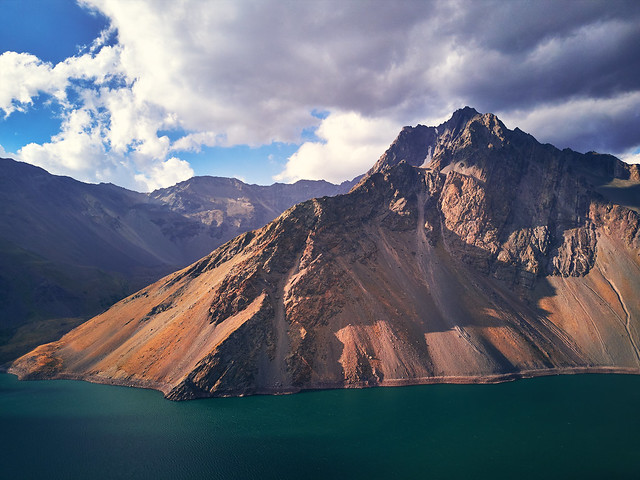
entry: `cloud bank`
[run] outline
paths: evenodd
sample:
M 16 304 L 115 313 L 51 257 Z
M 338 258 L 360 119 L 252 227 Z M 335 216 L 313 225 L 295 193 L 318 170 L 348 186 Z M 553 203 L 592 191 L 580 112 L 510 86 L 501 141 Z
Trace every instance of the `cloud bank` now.
M 45 144 L 28 144 L 19 151 L 20 159 L 89 181 L 111 181 L 144 190 L 164 186 L 194 174 L 188 163 L 180 159 L 180 152 L 197 151 L 204 146 L 261 145 L 284 141 L 301 145 L 276 179 L 322 178 L 337 181 L 353 177 L 371 166 L 404 124 L 437 124 L 463 105 L 498 114 L 512 128 L 518 126 L 544 141 L 581 151 L 598 150 L 632 158 L 640 144 L 640 2 L 628 1 L 558 1 L 516 2 L 491 1 L 309 2 L 252 1 L 82 0 L 83 7 L 101 12 L 111 20 L 111 27 L 85 52 L 52 66 L 27 53 L 6 52 L 0 56 L 0 107 L 7 116 L 28 108 L 36 96 L 47 96 L 64 107 L 61 131 Z M 303 141 L 303 132 L 315 128 L 315 139 Z M 324 119 L 312 115 L 317 109 L 329 112 Z

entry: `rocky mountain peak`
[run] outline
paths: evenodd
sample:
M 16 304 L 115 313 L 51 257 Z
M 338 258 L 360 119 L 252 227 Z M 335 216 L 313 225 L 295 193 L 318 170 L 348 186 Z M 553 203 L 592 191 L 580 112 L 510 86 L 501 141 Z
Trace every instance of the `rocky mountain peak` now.
M 379 159 L 369 173 L 380 171 L 404 161 L 410 165 L 416 167 L 444 168 L 454 154 L 458 154 L 465 149 L 495 148 L 504 144 L 510 132 L 494 114 L 481 114 L 471 107 L 456 110 L 450 119 L 436 127 L 428 127 L 421 125 L 414 127 L 404 127 L 387 151 Z
M 394 166 L 403 161 L 414 167 L 418 167 L 429 162 L 434 148 L 438 139 L 437 128 L 418 125 L 416 127 L 406 126 L 402 129 L 398 136 L 387 150 L 380 158 L 368 173 L 369 174 L 379 172 Z
M 612 156 L 590 153 L 585 155 L 566 149 L 561 151 L 550 145 L 542 145 L 531 136 L 518 129 L 510 131 L 493 113 L 481 114 L 472 108 L 466 107 L 455 112 L 449 120 L 436 127 L 405 127 L 368 175 L 389 172 L 402 165 L 424 169 L 431 183 L 430 194 L 434 209 L 426 211 L 427 236 L 434 235 L 432 242 L 442 241 L 448 250 L 473 267 L 488 274 L 526 288 L 534 288 L 537 278 L 544 275 L 585 276 L 593 267 L 596 257 L 597 239 L 593 232 L 601 218 L 594 215 L 590 202 L 596 192 L 607 195 L 609 200 L 637 209 L 631 198 L 640 186 L 633 184 L 637 170 Z M 625 237 L 631 243 L 638 242 L 637 219 L 622 222 Z M 607 186 L 612 182 L 625 188 Z
M 457 110 L 453 113 L 451 118 L 442 124 L 438 126 L 438 130 L 441 134 L 448 130 L 453 138 L 454 137 L 464 130 L 469 122 L 477 116 L 482 115 L 472 107 L 466 106 L 465 107 Z

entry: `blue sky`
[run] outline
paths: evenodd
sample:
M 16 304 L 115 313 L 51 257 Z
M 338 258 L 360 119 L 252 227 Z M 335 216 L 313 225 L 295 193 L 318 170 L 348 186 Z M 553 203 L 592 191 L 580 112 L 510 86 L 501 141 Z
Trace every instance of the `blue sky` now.
M 78 53 L 83 45 L 89 45 L 108 24 L 108 19 L 102 15 L 91 14 L 86 10 L 79 7 L 74 1 L 64 0 L 3 0 L 0 7 L 3 19 L 0 31 L 0 51 L 28 52 L 47 62 L 57 63 Z M 60 130 L 60 108 L 56 105 L 46 105 L 46 98 L 35 97 L 32 105 L 26 112 L 11 115 L 0 119 L 0 144 L 9 151 L 15 151 L 30 142 L 44 143 Z
M 614 153 L 629 162 L 640 162 L 640 2 L 579 0 L 524 2 L 480 1 L 355 1 L 319 0 L 313 2 L 156 0 L 0 0 L 0 153 L 87 182 L 111 182 L 140 191 L 168 186 L 194 175 L 235 176 L 248 182 L 264 184 L 308 178 L 339 182 L 365 172 L 384 151 L 403 125 L 438 124 L 464 105 L 496 114 L 511 128 L 518 126 L 542 141 L 577 150 Z

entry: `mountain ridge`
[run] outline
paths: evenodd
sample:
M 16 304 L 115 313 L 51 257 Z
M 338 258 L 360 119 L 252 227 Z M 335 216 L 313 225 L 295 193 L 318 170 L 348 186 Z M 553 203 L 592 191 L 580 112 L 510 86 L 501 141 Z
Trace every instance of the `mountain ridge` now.
M 208 204 L 199 209 L 178 208 L 156 197 L 162 194 L 187 197 L 202 204 L 205 196 L 191 190 L 189 181 L 147 194 L 131 191 L 112 184 L 87 184 L 68 177 L 51 175 L 42 168 L 4 158 L 0 162 L 0 335 L 0 364 L 14 359 L 41 343 L 54 340 L 80 322 L 103 311 L 114 303 L 163 276 L 196 260 L 242 232 L 262 226 L 293 204 L 316 194 L 332 194 L 350 189 L 349 181 L 340 186 L 313 181 L 291 185 L 255 186 L 229 180 L 231 187 L 223 191 L 209 178 L 194 180 L 205 187 Z
M 439 127 L 405 128 L 373 168 L 348 194 L 311 200 L 292 207 L 264 228 L 240 235 L 196 263 L 157 282 L 51 344 L 44 345 L 15 362 L 10 370 L 22 378 L 84 378 L 92 381 L 153 387 L 175 400 L 201 397 L 288 392 L 316 388 L 430 383 L 443 381 L 486 382 L 561 372 L 610 371 L 640 373 L 639 331 L 640 307 L 632 300 L 640 296 L 640 216 L 633 210 L 606 198 L 597 189 L 614 181 L 633 181 L 636 170 L 613 157 L 582 154 L 541 144 L 524 132 L 507 129 L 495 116 L 464 109 Z

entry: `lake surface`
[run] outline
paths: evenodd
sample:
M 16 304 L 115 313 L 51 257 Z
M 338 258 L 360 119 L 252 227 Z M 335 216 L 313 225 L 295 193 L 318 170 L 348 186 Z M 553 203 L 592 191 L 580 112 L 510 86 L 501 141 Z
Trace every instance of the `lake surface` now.
M 201 400 L 177 403 L 165 400 L 159 392 L 70 381 L 19 382 L 13 375 L 1 374 L 0 379 L 0 478 L 93 478 L 177 479 L 236 478 L 244 479 L 463 478 L 520 479 L 555 478 L 640 478 L 640 375 L 581 375 L 545 377 L 495 385 L 442 385 L 311 392 L 293 395 Z

